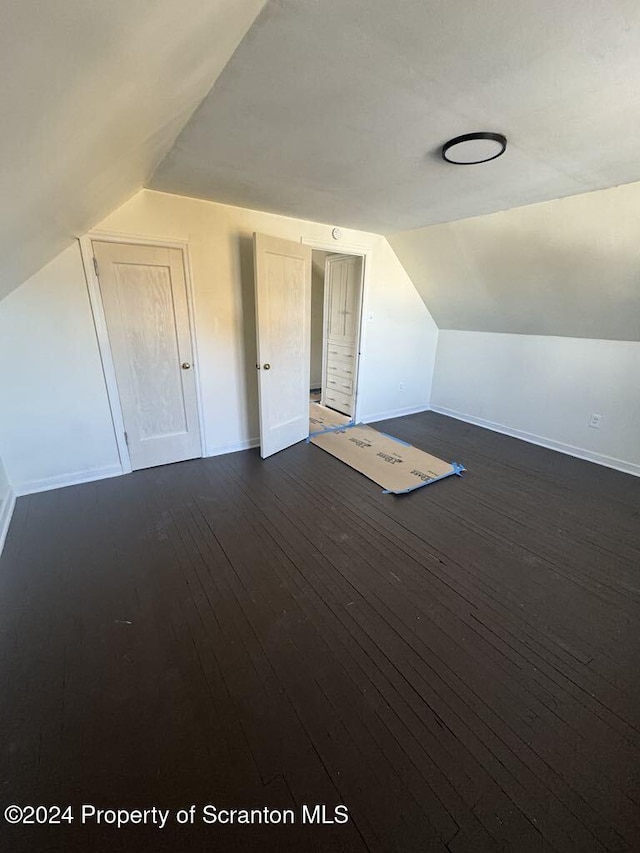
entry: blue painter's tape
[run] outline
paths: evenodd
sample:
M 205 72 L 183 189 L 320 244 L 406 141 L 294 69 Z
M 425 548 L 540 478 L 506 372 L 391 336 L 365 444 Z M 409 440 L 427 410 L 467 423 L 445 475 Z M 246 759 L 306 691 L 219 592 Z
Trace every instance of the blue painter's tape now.
M 325 428 L 316 432 L 310 433 L 307 439 L 306 438 L 306 443 L 310 443 L 311 439 L 318 436 L 328 433 L 348 429 L 357 425 L 352 421 L 347 423 L 339 425 L 328 427 Z
M 385 489 L 382 493 L 385 494 L 404 494 L 429 485 L 454 475 L 460 476 L 467 470 L 459 463 L 453 462 L 451 471 L 439 476 L 423 482 L 418 483 L 405 489 L 397 491 Z

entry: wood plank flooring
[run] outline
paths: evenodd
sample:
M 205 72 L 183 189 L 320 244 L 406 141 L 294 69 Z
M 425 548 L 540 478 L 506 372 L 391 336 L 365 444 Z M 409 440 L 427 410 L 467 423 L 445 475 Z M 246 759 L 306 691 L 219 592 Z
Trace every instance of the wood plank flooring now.
M 72 824 L 9 827 L 0 814 L 0 849 L 10 851 L 379 851 L 385 853 L 516 851 L 634 851 L 640 849 L 640 480 L 430 413 L 385 422 L 381 428 L 437 456 L 463 462 L 469 473 L 396 498 L 322 451 L 303 443 L 263 462 L 255 451 L 173 465 L 19 499 L 0 567 L 0 804 L 74 806 Z M 295 825 L 205 825 L 200 816 L 206 803 L 222 808 L 293 809 Z M 84 824 L 79 817 L 83 803 L 105 809 L 170 809 L 167 826 Z M 302 804 L 348 807 L 347 824 L 302 824 Z M 196 805 L 195 824 L 177 825 L 174 812 Z

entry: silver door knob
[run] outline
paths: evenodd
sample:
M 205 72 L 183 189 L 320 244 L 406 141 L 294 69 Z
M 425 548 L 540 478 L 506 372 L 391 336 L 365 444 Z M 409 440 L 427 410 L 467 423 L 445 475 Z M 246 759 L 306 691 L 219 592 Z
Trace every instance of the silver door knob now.
M 190 369 L 191 365 L 189 362 L 183 362 L 181 366 L 183 370 L 187 370 Z
M 267 370 L 271 369 L 271 365 L 269 363 L 265 363 L 263 366 L 264 371 L 265 370 Z

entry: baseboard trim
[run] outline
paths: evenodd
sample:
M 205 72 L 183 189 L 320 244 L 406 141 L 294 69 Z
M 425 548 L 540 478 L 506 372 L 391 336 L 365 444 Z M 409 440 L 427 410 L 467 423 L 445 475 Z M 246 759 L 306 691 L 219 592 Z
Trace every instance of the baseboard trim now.
M 15 496 L 22 496 L 65 487 L 109 478 L 122 475 L 124 471 L 120 465 L 115 465 L 92 469 L 36 480 L 26 481 L 15 487 Z M 207 450 L 206 456 L 210 457 L 249 449 L 259 446 L 259 437 L 245 441 Z
M 0 556 L 2 553 L 15 507 L 16 497 L 14 490 L 10 487 L 8 493 L 5 498 L 0 507 Z
M 534 434 L 453 410 L 433 404 L 429 407 L 435 412 L 475 425 L 522 440 L 581 459 L 636 476 L 640 476 L 640 465 L 622 460 Z
M 244 441 L 214 448 L 207 449 L 206 457 L 212 457 L 254 448 L 260 446 L 260 438 L 253 438 Z
M 407 407 L 378 413 L 361 418 L 361 423 L 370 423 L 413 414 L 423 413 L 430 410 L 430 406 L 425 404 L 414 407 Z
M 123 471 L 121 465 L 115 465 L 65 474 L 37 480 L 26 481 L 16 486 L 16 496 L 22 496 L 84 483 L 90 482 L 122 475 Z

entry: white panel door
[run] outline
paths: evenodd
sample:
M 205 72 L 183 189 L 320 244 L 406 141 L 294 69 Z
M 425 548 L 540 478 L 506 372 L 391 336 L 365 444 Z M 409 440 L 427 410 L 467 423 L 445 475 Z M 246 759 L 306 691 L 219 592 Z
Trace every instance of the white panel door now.
M 361 306 L 363 262 L 360 256 L 333 255 L 326 258 L 325 266 L 325 326 L 322 393 L 322 403 L 349 416 L 354 416 Z
M 362 257 L 334 255 L 327 258 L 325 264 L 325 286 L 327 294 L 327 336 L 335 343 L 353 345 L 357 342 L 360 312 L 362 270 Z
M 183 256 L 179 249 L 105 242 L 93 242 L 101 292 L 132 468 L 136 470 L 201 456 L 200 432 Z
M 311 247 L 254 233 L 254 242 L 258 377 L 260 422 L 260 455 L 265 458 L 307 437 L 309 433 L 310 300 L 311 296 Z

